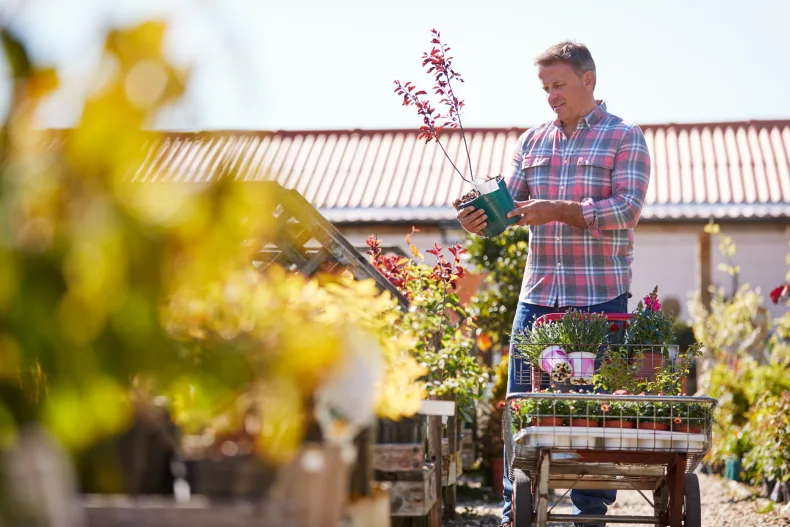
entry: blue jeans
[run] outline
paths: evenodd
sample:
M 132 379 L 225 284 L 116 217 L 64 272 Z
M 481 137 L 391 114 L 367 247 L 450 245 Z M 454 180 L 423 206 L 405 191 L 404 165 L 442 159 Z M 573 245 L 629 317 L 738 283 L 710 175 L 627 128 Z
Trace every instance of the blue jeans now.
M 520 302 L 517 309 L 512 328 L 508 374 L 507 393 L 531 391 L 531 384 L 528 380 L 530 368 L 528 364 L 518 364 L 518 371 L 522 371 L 521 379 L 516 379 L 517 361 L 523 360 L 515 356 L 513 343 L 517 335 L 531 328 L 535 318 L 550 313 L 567 311 L 569 307 L 551 307 L 529 304 Z M 616 490 L 582 490 L 574 489 L 570 492 L 573 514 L 592 514 L 601 515 L 606 514 L 608 507 L 616 500 Z M 611 313 L 627 313 L 628 293 L 624 294 L 604 303 L 591 306 L 574 307 L 574 309 L 596 312 Z M 503 481 L 504 492 L 503 523 L 511 521 L 513 485 L 507 470 L 507 452 L 505 448 L 504 460 L 505 470 Z

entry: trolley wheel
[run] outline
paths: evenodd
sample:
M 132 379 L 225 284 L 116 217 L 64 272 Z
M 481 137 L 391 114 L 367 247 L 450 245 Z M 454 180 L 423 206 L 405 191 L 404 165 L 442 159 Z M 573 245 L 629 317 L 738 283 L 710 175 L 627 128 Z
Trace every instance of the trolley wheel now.
M 684 527 L 701 527 L 701 500 L 698 476 L 695 474 L 685 474 L 684 493 Z
M 518 469 L 514 469 L 513 495 L 512 500 L 513 527 L 532 527 L 532 521 L 533 509 L 532 502 L 532 492 L 530 480 L 524 471 Z

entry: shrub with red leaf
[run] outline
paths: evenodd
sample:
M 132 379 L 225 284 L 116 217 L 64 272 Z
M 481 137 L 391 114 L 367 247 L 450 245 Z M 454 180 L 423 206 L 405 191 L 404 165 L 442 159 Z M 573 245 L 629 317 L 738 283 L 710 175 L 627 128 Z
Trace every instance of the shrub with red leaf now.
M 408 271 L 407 265 L 411 263 L 410 259 L 393 254 L 383 254 L 380 246 L 380 242 L 375 234 L 371 234 L 366 243 L 369 249 L 366 253 L 370 255 L 372 264 L 377 268 L 382 275 L 410 300 L 409 293 L 405 287 L 408 282 L 414 279 Z
M 479 398 L 483 392 L 481 388 L 487 380 L 486 372 L 470 353 L 474 343 L 472 320 L 460 304 L 457 292 L 458 280 L 465 276 L 465 270 L 461 263 L 461 255 L 467 252 L 458 242 L 447 248 L 451 255 L 449 259 L 445 257 L 444 248 L 436 243 L 426 252 L 436 257 L 436 263 L 431 266 L 423 262 L 424 258 L 412 241 L 412 237 L 419 229 L 414 229 L 405 239 L 414 258 L 391 254 L 384 254 L 377 236 L 372 234 L 367 241 L 372 264 L 411 302 L 410 308 L 402 316 L 401 323 L 410 328 L 418 338 L 415 349 L 415 355 L 423 366 L 429 371 L 429 396 L 454 396 L 460 413 L 470 416 L 474 409 L 473 401 Z
M 471 183 L 475 179 L 468 147 L 461 119 L 461 110 L 465 105 L 464 101 L 458 98 L 453 88 L 453 82 L 464 82 L 463 78 L 452 66 L 453 57 L 448 54 L 451 48 L 442 42 L 439 31 L 432 29 L 431 34 L 432 49 L 428 52 L 423 52 L 422 59 L 422 65 L 428 74 L 433 76 L 434 80 L 433 90 L 435 95 L 440 97 L 440 102 L 447 110 L 446 114 L 437 113 L 426 98 L 428 94 L 425 90 L 418 89 L 411 81 L 403 82 L 395 80 L 395 93 L 403 98 L 403 106 L 414 106 L 423 123 L 420 128 L 419 140 L 425 140 L 427 144 L 434 139 L 455 170 L 464 181 Z M 454 163 L 439 139 L 440 132 L 445 128 L 456 128 L 460 129 L 466 153 L 471 179 L 467 179 Z

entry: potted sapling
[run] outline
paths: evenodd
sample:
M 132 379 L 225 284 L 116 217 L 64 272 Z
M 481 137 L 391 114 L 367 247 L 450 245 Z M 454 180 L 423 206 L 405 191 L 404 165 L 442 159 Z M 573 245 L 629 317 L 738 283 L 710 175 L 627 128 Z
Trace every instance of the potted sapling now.
M 405 82 L 395 80 L 395 93 L 402 98 L 403 106 L 414 106 L 423 123 L 419 130 L 418 140 L 425 140 L 426 144 L 435 141 L 458 175 L 472 188 L 461 196 L 453 205 L 459 210 L 468 207 L 484 210 L 487 217 L 487 224 L 481 233 L 486 237 L 496 237 L 518 221 L 518 217 L 508 218 L 507 214 L 516 208 L 513 198 L 506 186 L 504 178 L 500 175 L 480 178 L 474 172 L 468 145 L 461 120 L 461 112 L 465 101 L 458 99 L 454 89 L 454 83 L 464 83 L 463 78 L 452 66 L 453 57 L 449 56 L 450 47 L 441 42 L 439 30 L 431 29 L 431 52 L 423 52 L 422 65 L 434 79 L 433 92 L 440 98 L 440 102 L 448 111 L 444 114 L 436 111 L 427 97 L 428 93 L 409 81 Z M 440 133 L 445 128 L 456 128 L 460 130 L 468 168 L 468 175 L 461 171 L 440 140 Z

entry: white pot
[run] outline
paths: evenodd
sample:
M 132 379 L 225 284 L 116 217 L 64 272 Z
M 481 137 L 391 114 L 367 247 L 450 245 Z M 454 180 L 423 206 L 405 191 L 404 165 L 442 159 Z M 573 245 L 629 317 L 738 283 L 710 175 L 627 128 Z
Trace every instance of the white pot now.
M 572 374 L 572 367 L 568 361 L 568 357 L 564 350 L 559 346 L 547 346 L 541 353 L 540 358 L 541 369 L 550 374 L 551 380 L 554 382 L 561 383 L 567 381 Z
M 592 384 L 595 371 L 595 362 L 597 355 L 591 352 L 572 352 L 567 355 L 573 369 L 573 373 L 570 380 L 570 384 Z

